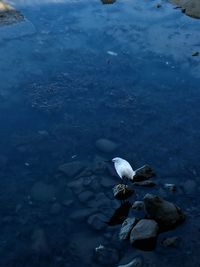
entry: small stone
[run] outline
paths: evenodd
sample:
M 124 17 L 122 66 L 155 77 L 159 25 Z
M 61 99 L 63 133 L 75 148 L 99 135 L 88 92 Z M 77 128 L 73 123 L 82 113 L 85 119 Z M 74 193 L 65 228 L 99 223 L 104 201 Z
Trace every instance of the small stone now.
M 115 198 L 119 200 L 124 200 L 128 198 L 133 195 L 134 191 L 134 190 L 127 185 L 121 184 L 116 185 L 113 189 L 113 193 Z
M 148 165 L 145 165 L 135 171 L 135 176 L 134 174 L 133 180 L 134 182 L 138 182 L 142 181 L 147 180 L 150 178 L 154 177 L 156 175 L 153 169 Z
M 86 202 L 92 199 L 93 197 L 94 199 L 94 193 L 90 191 L 83 191 L 85 192 L 81 192 L 78 197 L 79 201 L 84 203 L 85 202 Z
M 165 188 L 171 192 L 175 192 L 176 190 L 177 189 L 175 184 L 170 184 L 166 183 L 165 185 L 164 183 L 164 188 Z
M 73 162 L 66 163 L 59 166 L 58 170 L 65 174 L 67 176 L 71 178 L 72 178 L 81 173 L 86 167 L 86 163 L 81 161 L 71 161 Z
M 132 183 L 137 186 L 152 187 L 156 185 L 156 183 L 154 181 L 150 180 L 144 180 L 146 181 L 136 182 Z
M 104 266 L 108 266 L 117 264 L 119 260 L 119 254 L 117 250 L 113 248 L 109 248 L 102 245 L 99 245 L 99 247 L 96 247 L 95 250 L 95 256 L 94 254 L 95 260 L 96 262 Z
M 164 247 L 169 247 L 176 246 L 179 239 L 176 235 L 175 237 L 169 237 L 164 239 L 161 243 Z
M 91 215 L 88 219 L 87 221 L 89 225 L 91 225 L 93 229 L 97 230 L 101 230 L 105 228 L 107 226 L 106 223 L 107 217 L 100 213 L 96 213 L 98 214 Z
M 132 218 L 127 218 L 123 223 L 120 230 L 119 237 L 120 240 L 125 240 L 129 238 L 130 234 L 131 231 L 133 227 L 134 227 L 138 220 L 134 217 Z
M 142 201 L 135 201 L 132 206 L 132 208 L 138 211 L 144 209 L 144 202 Z
M 110 140 L 102 138 L 98 140 L 97 139 L 95 146 L 96 144 L 96 148 L 100 151 L 105 153 L 109 153 L 113 152 L 117 149 L 118 145 L 114 142 Z
M 143 263 L 142 259 L 138 257 L 136 258 L 135 258 L 130 262 L 127 264 L 122 265 L 118 265 L 118 267 L 142 267 Z
M 131 244 L 140 249 L 145 250 L 152 250 L 155 246 L 159 228 L 157 223 L 155 222 L 157 221 L 146 219 L 142 219 L 134 226 L 130 234 L 130 240 Z

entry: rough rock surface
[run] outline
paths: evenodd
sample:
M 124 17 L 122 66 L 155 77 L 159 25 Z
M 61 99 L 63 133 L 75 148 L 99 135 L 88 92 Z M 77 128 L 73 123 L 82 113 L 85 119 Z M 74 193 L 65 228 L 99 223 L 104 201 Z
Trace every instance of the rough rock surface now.
M 200 18 L 200 1 L 198 0 L 170 0 L 170 1 L 183 9 L 187 15 L 195 18 Z
M 117 184 L 119 185 L 114 186 L 113 191 L 114 197 L 119 200 L 124 200 L 128 198 L 132 195 L 133 195 L 134 191 L 133 189 L 126 185 L 122 184 Z
M 132 218 L 127 218 L 123 223 L 120 230 L 119 237 L 120 240 L 125 240 L 129 238 L 130 234 L 131 231 L 133 227 L 134 227 L 138 220 L 134 217 Z
M 147 250 L 152 250 L 155 246 L 159 228 L 157 223 L 155 222 L 157 221 L 146 219 L 142 219 L 134 226 L 130 234 L 130 240 L 131 244 L 140 249 Z
M 181 210 L 177 206 L 172 203 L 165 200 L 158 196 L 150 194 L 146 194 L 144 198 L 145 209 L 147 214 L 148 218 L 153 219 L 159 224 L 159 228 L 162 230 L 168 230 L 172 229 L 179 223 L 180 223 L 184 220 L 185 216 Z
M 153 169 L 148 165 L 145 165 L 141 167 L 140 168 L 135 170 L 135 173 L 133 181 L 136 182 L 138 182 L 143 181 L 155 176 L 156 175 Z
M 1 1 L 0 2 L 0 26 L 3 25 L 7 25 L 19 22 L 24 20 L 24 18 L 22 14 L 9 5 Z
M 104 215 L 100 213 L 96 213 L 98 214 L 91 215 L 88 219 L 87 221 L 89 225 L 91 225 L 93 229 L 97 230 L 101 230 L 107 226 L 106 223 L 107 217 Z

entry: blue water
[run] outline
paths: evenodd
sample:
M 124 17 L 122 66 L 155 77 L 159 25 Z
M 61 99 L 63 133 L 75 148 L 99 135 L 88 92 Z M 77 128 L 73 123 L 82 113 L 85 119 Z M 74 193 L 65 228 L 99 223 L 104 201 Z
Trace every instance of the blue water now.
M 192 57 L 192 52 L 200 50 L 200 21 L 188 17 L 163 0 L 161 8 L 156 8 L 157 1 L 118 1 L 111 5 L 102 5 L 101 1 L 33 1 L 20 1 L 16 0 L 13 5 L 25 15 L 25 22 L 0 28 L 0 126 L 0 173 L 1 177 L 0 198 L 0 266 L 14 267 L 51 266 L 63 267 L 72 266 L 102 266 L 94 260 L 94 249 L 101 244 L 114 248 L 119 252 L 119 262 L 113 266 L 127 263 L 138 254 L 143 258 L 144 266 L 199 266 L 199 226 L 200 128 L 200 111 L 199 107 L 200 95 L 200 57 Z M 83 175 L 90 185 L 83 185 L 83 178 L 76 178 L 77 188 L 69 187 L 72 180 L 59 172 L 58 168 L 61 164 L 77 160 L 84 161 L 90 166 L 97 155 L 107 159 L 118 155 L 130 161 L 135 168 L 149 163 L 158 172 L 155 180 L 159 185 L 154 189 L 138 189 L 138 199 L 142 199 L 146 192 L 152 191 L 178 204 L 187 214 L 187 221 L 175 230 L 160 235 L 156 249 L 151 252 L 140 251 L 130 247 L 129 243 L 121 244 L 118 239 L 119 227 L 106 227 L 97 232 L 87 221 L 87 216 L 101 211 L 101 207 L 92 206 L 93 210 L 85 217 L 81 215 L 92 203 L 79 201 L 79 194 L 85 190 L 92 192 L 96 195 L 104 193 L 107 199 L 112 202 L 112 186 L 102 186 L 101 179 L 109 179 L 111 185 L 118 182 L 117 177 L 102 173 L 91 173 Z M 39 182 L 50 184 L 56 195 L 50 200 L 38 200 L 32 193 L 34 185 Z M 99 152 L 94 144 L 100 138 L 107 138 L 118 144 L 118 149 L 110 154 Z M 45 249 L 41 249 L 41 253 L 34 250 L 34 236 L 39 228 L 45 235 Z M 180 242 L 176 248 L 164 248 L 159 244 L 164 236 L 179 236 Z M 177 193 L 173 194 L 163 189 L 163 183 L 175 183 L 178 187 Z

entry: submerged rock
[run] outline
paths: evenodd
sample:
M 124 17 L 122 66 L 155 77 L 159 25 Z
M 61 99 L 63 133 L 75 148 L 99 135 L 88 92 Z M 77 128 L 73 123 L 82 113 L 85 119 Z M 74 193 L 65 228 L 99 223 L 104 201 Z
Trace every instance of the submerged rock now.
M 161 244 L 165 247 L 169 247 L 176 246 L 179 240 L 180 239 L 176 236 L 174 237 L 170 237 L 166 238 L 163 240 L 162 240 Z
M 89 225 L 91 225 L 93 229 L 97 230 L 101 230 L 106 227 L 106 223 L 107 217 L 104 215 L 100 213 L 96 213 L 98 214 L 91 215 L 88 219 L 87 221 Z
M 130 243 L 136 247 L 143 250 L 152 250 L 155 246 L 159 228 L 157 222 L 153 220 L 147 219 L 142 219 L 134 226 L 130 234 Z
M 116 2 L 116 0 L 102 0 L 100 1 L 104 4 L 112 4 Z
M 118 267 L 142 267 L 143 263 L 142 259 L 140 257 L 136 257 L 138 258 L 135 258 L 130 262 L 127 264 L 122 265 L 118 265 Z
M 130 202 L 126 202 L 122 204 L 121 205 L 121 206 L 115 210 L 111 217 L 107 223 L 108 225 L 112 226 L 120 224 L 122 224 L 127 217 L 128 217 L 129 211 L 131 207 L 132 206 Z
M 117 184 L 119 185 L 114 186 L 113 191 L 114 197 L 119 200 L 124 200 L 128 198 L 133 195 L 134 191 L 134 190 L 127 185 L 121 184 Z
M 99 247 L 95 248 L 95 253 L 94 258 L 96 262 L 104 266 L 108 266 L 117 264 L 119 260 L 119 254 L 117 250 L 113 248 L 109 248 L 102 245 L 99 245 Z
M 34 200 L 38 201 L 42 201 L 46 202 L 51 201 L 55 198 L 55 189 L 53 185 L 46 184 L 43 182 L 36 182 L 33 186 L 31 190 L 31 196 Z
M 117 149 L 118 145 L 114 142 L 110 140 L 102 138 L 102 139 L 97 140 L 95 146 L 96 144 L 96 148 L 100 151 L 105 153 L 109 153 L 113 152 Z
M 127 218 L 123 223 L 120 230 L 119 237 L 120 240 L 125 240 L 129 238 L 130 234 L 131 231 L 133 227 L 134 227 L 138 220 L 134 217 L 132 218 Z
M 143 180 L 148 180 L 150 178 L 154 177 L 156 175 L 153 169 L 148 165 L 145 165 L 139 168 L 140 169 L 135 170 L 135 173 L 133 181 L 136 182 L 145 181 Z
M 77 175 L 81 173 L 86 167 L 86 163 L 81 161 L 71 161 L 73 162 L 66 163 L 59 166 L 58 170 L 65 174 L 67 176 L 71 178 L 72 178 Z
M 8 4 L 4 3 L 5 2 L 0 1 L 0 26 L 3 25 L 7 25 L 19 22 L 24 20 L 24 16 L 18 11 L 13 8 L 13 7 Z
M 147 214 L 148 218 L 153 219 L 159 224 L 159 228 L 164 231 L 165 230 L 169 230 L 173 228 L 178 224 L 182 222 L 185 218 L 185 216 L 179 207 L 178 207 L 172 203 L 165 200 L 158 196 L 157 196 L 150 194 L 146 194 L 144 198 L 145 209 Z

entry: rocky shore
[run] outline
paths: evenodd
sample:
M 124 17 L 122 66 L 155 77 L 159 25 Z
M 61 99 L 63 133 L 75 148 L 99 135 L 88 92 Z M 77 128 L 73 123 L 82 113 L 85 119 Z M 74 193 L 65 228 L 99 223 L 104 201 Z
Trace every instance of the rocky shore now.
M 4 3 L 5 2 L 0 1 L 0 26 L 4 25 L 8 25 L 16 23 L 24 20 L 24 16 L 18 11 L 14 8 L 8 4 Z

